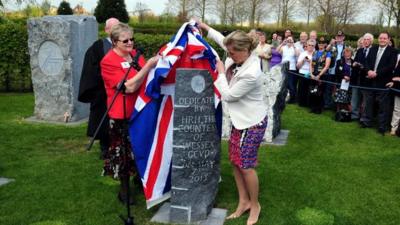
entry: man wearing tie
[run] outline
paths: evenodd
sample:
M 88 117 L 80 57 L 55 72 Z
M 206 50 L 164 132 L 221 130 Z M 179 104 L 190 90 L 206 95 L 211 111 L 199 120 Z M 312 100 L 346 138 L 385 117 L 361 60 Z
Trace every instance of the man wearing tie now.
M 378 40 L 379 46 L 374 46 L 370 49 L 367 57 L 366 68 L 367 73 L 363 83 L 367 87 L 384 89 L 386 84 L 390 82 L 392 78 L 397 59 L 397 53 L 395 49 L 389 45 L 389 33 L 383 31 L 379 36 Z M 383 135 L 387 129 L 390 106 L 389 91 L 384 91 L 368 90 L 366 89 L 362 90 L 363 102 L 365 107 L 360 121 L 362 127 L 371 127 L 373 115 L 373 105 L 376 98 L 379 107 L 378 116 L 378 132 Z
M 350 80 L 350 84 L 358 86 L 361 84 L 361 78 L 365 78 L 367 76 L 366 65 L 366 60 L 370 49 L 371 49 L 374 37 L 371 33 L 366 33 L 363 37 L 363 47 L 358 49 L 355 56 L 353 65 L 353 69 Z M 361 94 L 361 89 L 353 87 L 351 91 L 352 95 L 351 102 L 351 119 L 359 121 L 360 117 Z

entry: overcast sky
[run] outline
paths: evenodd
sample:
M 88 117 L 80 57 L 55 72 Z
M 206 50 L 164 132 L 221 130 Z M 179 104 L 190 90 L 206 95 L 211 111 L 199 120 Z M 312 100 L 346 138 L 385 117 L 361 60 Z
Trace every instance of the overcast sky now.
M 163 11 L 165 7 L 165 3 L 169 0 L 125 0 L 125 4 L 127 5 L 127 9 L 129 12 L 134 11 L 137 2 L 144 2 L 156 15 L 160 15 Z M 370 4 L 365 11 L 357 16 L 355 22 L 364 23 L 371 23 L 378 12 L 375 4 Z M 77 4 L 81 4 L 87 11 L 92 12 L 96 6 L 98 0 L 68 0 L 68 1 L 73 9 Z M 11 3 L 5 5 L 7 10 L 14 10 L 19 8 Z M 52 5 L 58 7 L 58 6 L 62 0 L 50 0 Z M 274 18 L 269 17 L 265 20 L 268 22 L 273 22 Z M 297 18 L 296 21 L 305 21 L 305 18 Z M 44 0 L 35 0 L 40 5 Z M 19 7 L 21 10 L 26 6 L 24 4 Z M 210 20 L 210 14 L 205 17 Z M 9 2 L 16 2 L 13 0 L 9 0 Z M 214 19 L 215 16 L 211 16 Z
M 165 5 L 165 3 L 169 0 L 150 0 L 144 1 L 142 0 L 141 2 L 144 2 L 154 13 L 158 15 L 162 13 L 164 9 Z M 89 12 L 96 7 L 97 3 L 98 0 L 68 0 L 71 6 L 71 8 L 74 8 L 77 4 L 81 4 Z M 125 2 L 128 11 L 133 11 L 137 2 L 139 2 L 140 1 L 134 0 L 125 0 Z M 50 0 L 51 4 L 54 6 L 58 7 L 60 3 L 63 0 Z M 16 5 L 9 3 L 7 5 L 6 3 L 6 8 L 11 10 L 14 9 L 19 9 Z M 37 3 L 40 4 L 44 1 L 42 0 L 36 0 Z M 24 8 L 24 4 L 20 7 Z

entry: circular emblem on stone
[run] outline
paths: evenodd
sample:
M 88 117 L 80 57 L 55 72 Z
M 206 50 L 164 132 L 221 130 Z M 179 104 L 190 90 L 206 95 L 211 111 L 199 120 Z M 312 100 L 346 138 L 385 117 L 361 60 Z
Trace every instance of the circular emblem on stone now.
M 195 75 L 191 80 L 191 86 L 194 92 L 199 93 L 203 92 L 203 91 L 205 88 L 205 82 L 204 78 L 200 75 Z
M 63 67 L 64 62 L 60 47 L 55 43 L 51 41 L 46 41 L 41 44 L 41 45 L 39 49 L 38 56 L 39 67 L 44 74 L 49 75 L 56 75 L 60 73 Z

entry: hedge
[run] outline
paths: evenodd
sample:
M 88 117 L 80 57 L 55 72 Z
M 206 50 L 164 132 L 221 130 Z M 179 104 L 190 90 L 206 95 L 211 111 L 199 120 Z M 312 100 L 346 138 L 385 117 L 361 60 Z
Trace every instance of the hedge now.
M 32 91 L 31 73 L 27 42 L 27 29 L 25 25 L 7 22 L 8 23 L 0 24 L 0 92 L 21 92 Z M 140 47 L 144 49 L 144 54 L 146 58 L 150 58 L 152 56 L 159 50 L 161 46 L 169 41 L 172 35 L 162 34 L 157 35 L 149 34 L 135 33 L 135 43 Z M 216 50 L 219 54 L 223 54 L 223 50 L 217 46 L 214 42 L 209 42 Z M 100 38 L 105 36 L 104 30 L 99 32 Z
M 0 91 L 7 92 L 11 91 L 20 92 L 32 91 L 32 84 L 30 76 L 30 62 L 27 44 L 28 37 L 26 25 L 6 21 L 0 24 Z
M 22 19 L 16 22 L 4 21 L 0 25 L 0 91 L 3 92 L 10 92 L 8 91 L 19 92 L 32 91 L 31 72 L 27 43 L 27 32 L 26 23 L 22 23 Z M 180 24 L 131 24 L 135 32 L 135 41 L 137 45 L 145 50 L 144 54 L 146 58 L 153 56 L 159 49 L 161 45 L 168 42 L 173 34 L 179 29 Z M 222 32 L 230 32 L 237 29 L 249 30 L 249 28 L 239 27 L 223 26 L 213 26 L 218 30 Z M 223 50 L 215 44 L 215 42 L 207 40 L 212 45 L 221 57 L 224 53 Z M 99 29 L 100 33 L 99 32 L 100 37 L 105 37 L 102 24 Z M 266 31 L 267 35 L 271 35 L 273 31 Z M 351 43 L 354 47 L 355 42 L 353 41 L 346 41 Z M 148 34 L 144 34 L 140 32 L 148 32 Z

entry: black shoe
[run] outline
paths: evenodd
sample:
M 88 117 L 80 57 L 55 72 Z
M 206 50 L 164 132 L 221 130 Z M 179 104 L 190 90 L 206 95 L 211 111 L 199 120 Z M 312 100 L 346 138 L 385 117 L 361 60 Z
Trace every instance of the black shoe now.
M 363 128 L 367 128 L 371 127 L 371 126 L 363 122 L 360 122 L 360 127 Z
M 297 103 L 296 102 L 295 98 L 290 98 L 288 102 L 286 103 L 291 104 Z
M 377 132 L 383 136 L 385 135 L 386 130 L 385 129 L 379 128 Z

